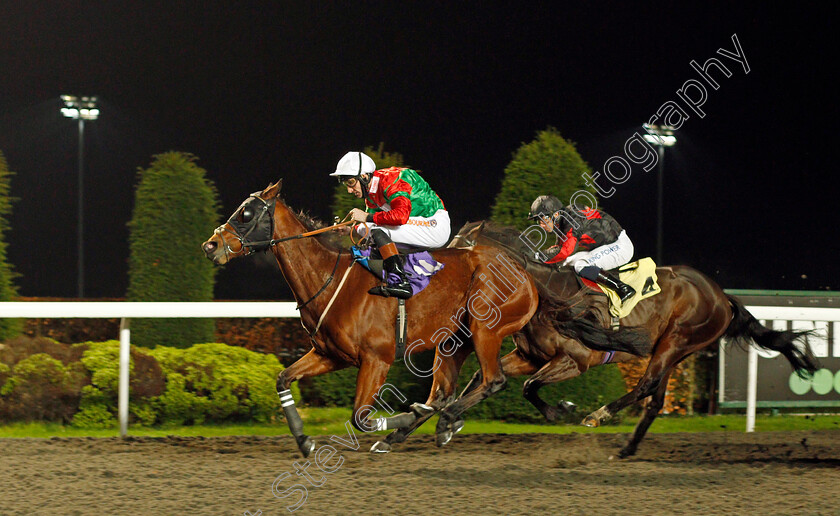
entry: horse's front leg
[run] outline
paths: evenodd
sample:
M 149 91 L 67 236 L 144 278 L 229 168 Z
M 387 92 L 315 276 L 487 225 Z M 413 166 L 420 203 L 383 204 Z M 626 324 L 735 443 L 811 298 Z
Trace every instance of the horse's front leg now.
M 391 365 L 375 357 L 374 359 L 362 360 L 357 377 L 352 420 L 353 426 L 363 432 L 371 432 L 408 425 L 413 418 L 408 419 L 400 415 L 392 417 L 380 417 L 372 420 L 371 416 L 376 410 L 373 404 L 385 393 L 380 391 L 384 383 Z
M 277 392 L 290 430 L 295 439 L 300 450 L 304 457 L 308 457 L 315 446 L 311 438 L 303 433 L 303 423 L 295 405 L 290 388 L 291 384 L 295 381 L 305 378 L 319 375 L 344 368 L 347 364 L 338 363 L 329 358 L 317 353 L 312 349 L 294 363 L 282 371 L 278 376 L 276 384 Z

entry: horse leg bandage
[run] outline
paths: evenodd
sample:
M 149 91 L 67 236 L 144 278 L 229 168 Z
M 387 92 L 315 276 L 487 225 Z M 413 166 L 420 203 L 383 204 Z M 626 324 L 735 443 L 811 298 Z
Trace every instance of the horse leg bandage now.
M 296 437 L 303 436 L 303 422 L 295 406 L 294 400 L 292 396 L 291 390 L 288 389 L 277 393 L 280 398 L 281 404 L 289 427 L 292 433 Z

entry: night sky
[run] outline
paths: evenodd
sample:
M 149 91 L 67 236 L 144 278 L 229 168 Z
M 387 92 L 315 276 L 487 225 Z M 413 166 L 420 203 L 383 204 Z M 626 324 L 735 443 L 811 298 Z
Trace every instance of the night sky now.
M 137 168 L 148 166 L 154 154 L 172 150 L 194 153 L 220 190 L 225 218 L 249 193 L 282 176 L 287 203 L 326 219 L 335 182 L 328 176 L 343 153 L 383 142 L 420 170 L 445 201 L 456 231 L 465 221 L 486 218 L 513 152 L 547 126 L 558 128 L 596 172 L 610 156 L 624 155 L 624 142 L 667 101 L 677 102 L 689 114 L 665 158 L 665 262 L 696 266 L 726 288 L 839 290 L 838 265 L 836 130 L 837 3 L 826 7 L 661 4 L 511 3 L 501 8 L 489 3 L 420 2 L 86 2 L 70 7 L 67 2 L 6 2 L 0 9 L 0 147 L 14 173 L 12 192 L 18 198 L 7 237 L 22 296 L 76 296 L 77 124 L 60 115 L 60 94 L 98 95 L 102 117 L 85 125 L 85 212 L 86 296 L 123 297 L 127 286 L 128 232 Z M 636 243 L 636 257 L 655 254 L 656 174 L 637 167 L 602 206 L 620 221 Z M 217 298 L 290 298 L 277 268 L 243 260 L 231 264 L 218 276 Z M 689 62 L 703 63 L 715 56 L 733 72 L 729 78 L 713 71 L 720 89 L 708 88 L 702 119 L 676 94 L 686 81 L 701 79 Z M 735 51 L 732 36 L 736 33 L 751 72 L 716 51 Z

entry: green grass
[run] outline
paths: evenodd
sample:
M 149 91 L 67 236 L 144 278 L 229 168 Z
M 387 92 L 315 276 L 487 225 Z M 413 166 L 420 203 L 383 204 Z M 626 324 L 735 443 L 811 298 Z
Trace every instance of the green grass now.
M 273 424 L 237 424 L 166 427 L 147 427 L 133 426 L 129 428 L 129 435 L 158 437 L 171 435 L 182 436 L 204 436 L 261 435 L 266 436 L 291 435 L 283 420 Z M 562 433 L 626 433 L 632 431 L 637 419 L 628 417 L 620 424 L 592 429 L 573 424 L 563 425 L 508 423 L 497 421 L 468 420 L 462 433 Z M 651 433 L 745 431 L 746 420 L 744 415 L 718 415 L 714 416 L 660 416 L 651 427 Z M 83 429 L 51 423 L 15 423 L 0 426 L 0 438 L 100 437 L 118 436 L 118 429 Z M 756 419 L 756 431 L 779 431 L 840 429 L 840 415 L 812 415 L 806 416 L 784 415 L 758 415 Z M 307 435 L 337 435 L 346 433 L 345 424 L 351 416 L 350 408 L 300 408 Z M 436 421 L 434 417 L 417 431 L 422 434 L 433 434 Z

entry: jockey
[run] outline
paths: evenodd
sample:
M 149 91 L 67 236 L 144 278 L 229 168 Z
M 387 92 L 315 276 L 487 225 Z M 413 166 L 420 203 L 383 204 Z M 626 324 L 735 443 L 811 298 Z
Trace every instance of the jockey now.
M 562 263 L 563 266 L 570 265 L 580 277 L 605 285 L 617 293 L 622 303 L 635 294 L 635 289 L 619 280 L 617 274 L 605 272 L 630 262 L 634 251 L 634 246 L 626 233 L 614 218 L 605 212 L 588 207 L 582 208 L 572 205 L 564 207 L 561 201 L 553 196 L 544 195 L 539 197 L 532 203 L 528 218 L 533 219 L 539 218 L 542 229 L 557 234 L 557 244 L 548 249 L 547 253 L 550 257 L 545 263 Z
M 404 299 L 412 297 L 412 290 L 404 271 L 402 262 L 395 244 L 427 248 L 443 247 L 449 239 L 451 229 L 449 216 L 442 201 L 415 169 L 399 167 L 377 170 L 373 159 L 361 152 L 349 152 L 340 159 L 332 176 L 336 176 L 347 188 L 348 193 L 365 200 L 367 211 L 355 208 L 349 213 L 353 221 L 366 222 L 370 229 L 370 237 L 383 259 L 386 272 L 398 276 L 400 281 L 395 285 L 375 286 L 369 293 L 386 297 L 392 296 Z M 353 228 L 360 234 L 365 234 L 365 228 L 360 224 Z

